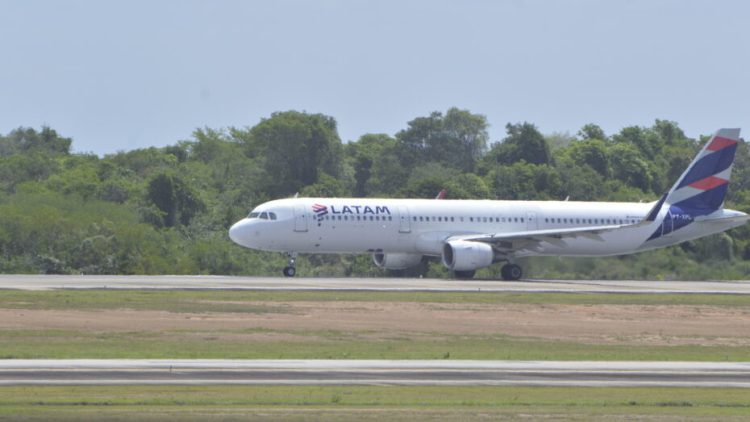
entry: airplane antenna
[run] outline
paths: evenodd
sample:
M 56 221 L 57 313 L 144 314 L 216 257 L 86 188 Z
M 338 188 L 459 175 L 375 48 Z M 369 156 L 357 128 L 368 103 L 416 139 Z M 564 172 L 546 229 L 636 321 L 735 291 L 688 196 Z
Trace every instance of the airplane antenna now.
M 569 200 L 570 196 L 569 195 L 563 200 L 566 202 Z
M 294 198 L 298 198 L 299 192 L 297 192 L 294 194 Z

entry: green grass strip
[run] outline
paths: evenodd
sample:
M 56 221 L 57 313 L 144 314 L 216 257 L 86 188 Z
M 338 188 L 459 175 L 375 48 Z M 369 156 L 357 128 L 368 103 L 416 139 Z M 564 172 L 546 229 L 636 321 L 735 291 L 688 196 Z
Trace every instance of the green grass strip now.
M 96 386 L 58 387 L 50 386 L 28 387 L 0 387 L 0 418 L 39 420 L 43 418 L 92 420 L 98 417 L 120 417 L 132 420 L 164 420 L 175 417 L 210 420 L 234 420 L 252 415 L 270 420 L 378 418 L 386 417 L 390 420 L 423 420 L 459 416 L 464 419 L 481 419 L 500 416 L 513 418 L 524 417 L 580 418 L 593 420 L 597 418 L 624 419 L 640 416 L 651 418 L 675 417 L 681 419 L 712 417 L 738 421 L 750 414 L 747 389 L 675 388 L 482 387 L 329 386 Z
M 250 291 L 172 290 L 168 291 L 136 290 L 105 290 L 70 290 L 36 291 L 3 290 L 0 296 L 0 308 L 13 309 L 76 309 L 81 310 L 104 309 L 116 309 L 163 310 L 173 312 L 239 312 L 260 313 L 289 312 L 284 306 L 275 303 L 284 302 L 335 301 L 447 303 L 485 304 L 582 304 L 587 305 L 608 304 L 659 305 L 705 305 L 750 308 L 750 299 L 743 295 L 703 294 L 624 294 L 568 293 L 452 292 L 390 292 L 362 291 Z M 253 305 L 238 302 L 268 302 Z

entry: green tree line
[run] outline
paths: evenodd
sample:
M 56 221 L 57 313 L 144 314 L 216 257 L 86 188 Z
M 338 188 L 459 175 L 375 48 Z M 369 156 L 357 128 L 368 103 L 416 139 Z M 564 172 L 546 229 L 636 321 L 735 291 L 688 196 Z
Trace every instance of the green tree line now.
M 282 255 L 253 251 L 236 246 L 227 238 L 227 228 L 260 202 L 299 194 L 305 196 L 433 198 L 440 189 L 447 189 L 449 199 L 653 201 L 672 185 L 708 137 L 689 139 L 674 121 L 656 120 L 651 127 L 632 126 L 608 135 L 596 124 L 587 124 L 574 135 L 560 134 L 543 135 L 532 122 L 508 123 L 504 139 L 490 141 L 486 117 L 466 110 L 455 108 L 412 119 L 395 135 L 371 133 L 344 144 L 338 135 L 336 120 L 330 116 L 295 111 L 277 112 L 252 127 L 196 130 L 191 139 L 161 148 L 140 149 L 102 156 L 71 153 L 72 141 L 48 127 L 16 129 L 0 138 L 0 273 L 102 274 L 277 274 L 286 261 Z M 614 258 L 529 258 L 524 264 L 530 277 L 572 277 L 684 279 L 746 278 L 750 270 L 750 229 L 747 225 L 725 233 L 654 252 Z M 301 275 L 384 275 L 384 271 L 373 267 L 369 256 L 310 255 L 301 258 L 297 266 Z M 744 211 L 750 211 L 750 153 L 746 144 L 740 143 L 726 205 Z M 439 262 L 428 262 L 416 271 L 429 276 L 448 276 Z M 495 268 L 481 270 L 479 276 L 493 277 Z

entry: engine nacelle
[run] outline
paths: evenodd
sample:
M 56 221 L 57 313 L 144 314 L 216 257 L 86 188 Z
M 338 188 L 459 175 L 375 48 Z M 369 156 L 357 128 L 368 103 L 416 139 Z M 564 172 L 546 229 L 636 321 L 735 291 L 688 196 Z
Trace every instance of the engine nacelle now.
M 446 242 L 443 247 L 442 260 L 443 264 L 448 268 L 454 271 L 470 271 L 489 266 L 494 262 L 494 252 L 491 246 L 487 243 L 458 240 L 455 241 Z
M 422 259 L 422 254 L 396 253 L 375 253 L 373 256 L 373 261 L 378 267 L 393 270 L 401 270 L 413 267 L 421 263 Z

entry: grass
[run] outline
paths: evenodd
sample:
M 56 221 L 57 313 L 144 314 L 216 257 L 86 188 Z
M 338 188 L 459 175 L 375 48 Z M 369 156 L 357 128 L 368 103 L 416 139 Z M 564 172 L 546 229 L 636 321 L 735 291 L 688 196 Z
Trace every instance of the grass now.
M 146 331 L 100 332 L 49 330 L 0 330 L 0 359 L 43 359 L 108 358 L 233 359 L 465 359 L 516 360 L 621 360 L 648 361 L 750 361 L 750 347 L 678 345 L 674 346 L 605 345 L 543 340 L 502 335 L 445 335 L 439 338 L 419 334 L 411 336 L 396 334 L 391 338 L 372 339 L 355 332 L 336 332 L 322 331 L 298 333 L 299 339 L 294 341 L 268 339 L 261 341 L 248 340 L 242 336 L 250 332 L 238 330 L 202 331 L 172 331 L 160 332 Z M 277 333 L 282 336 L 288 332 L 262 331 L 267 335 Z
M 323 326 L 318 330 L 280 330 L 264 328 L 208 330 L 197 328 L 157 331 L 18 329 L 0 329 L 0 359 L 36 358 L 132 358 L 339 359 L 458 359 L 543 360 L 647 360 L 670 361 L 750 361 L 750 346 L 653 345 L 627 344 L 592 344 L 493 334 L 455 334 L 424 332 L 406 332 L 394 327 L 392 331 L 375 333 L 362 330 L 332 331 Z M 0 309 L 39 310 L 75 310 L 96 312 L 114 309 L 156 310 L 177 313 L 247 313 L 272 315 L 296 312 L 289 303 L 311 301 L 372 301 L 482 304 L 503 303 L 526 304 L 632 304 L 648 306 L 667 305 L 686 306 L 699 305 L 750 308 L 750 303 L 744 296 L 732 295 L 546 294 L 532 293 L 443 293 L 425 292 L 211 291 L 91 290 L 27 291 L 5 290 L 0 295 Z
M 579 420 L 623 420 L 704 419 L 709 416 L 719 420 L 742 420 L 750 416 L 750 405 L 747 390 L 741 389 L 519 387 L 329 386 L 207 386 L 193 387 L 171 386 L 44 386 L 22 387 L 0 387 L 0 420 L 118 420 L 245 420 L 249 418 L 264 420 L 352 420 L 429 420 L 440 419 L 483 420 L 500 417 L 511 419 L 550 419 L 573 418 Z
M 190 290 L 66 290 L 36 291 L 2 290 L 0 296 L 0 308 L 13 309 L 71 309 L 86 310 L 109 309 L 162 310 L 172 312 L 223 312 L 278 313 L 290 312 L 288 308 L 278 302 L 363 301 L 439 303 L 493 304 L 500 303 L 529 304 L 583 304 L 684 305 L 706 305 L 750 308 L 750 300 L 744 295 L 700 294 L 615 294 L 571 293 L 441 292 L 315 291 L 254 291 L 240 290 L 236 291 Z M 250 304 L 246 302 L 267 302 L 263 304 Z

